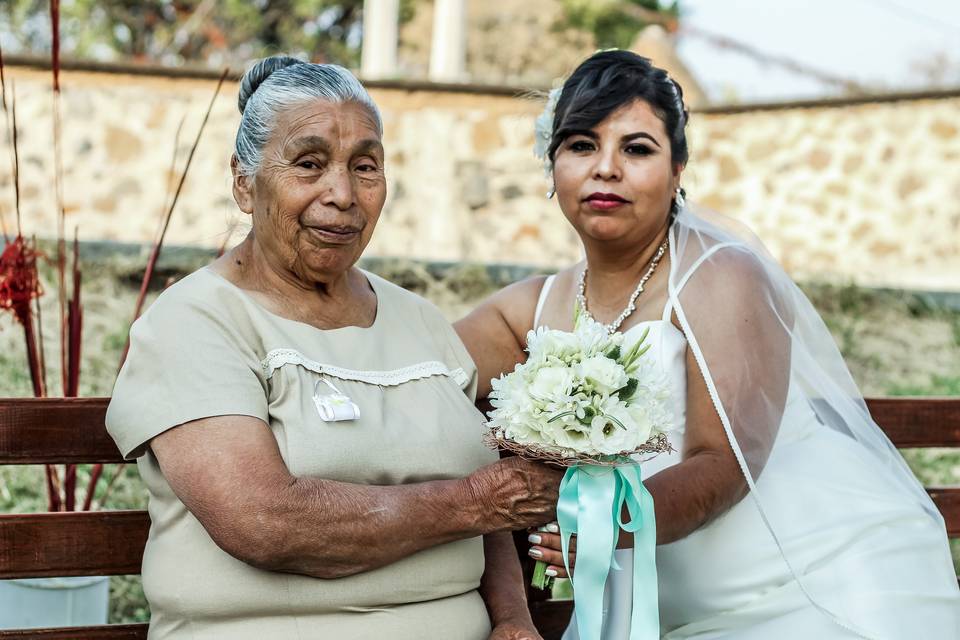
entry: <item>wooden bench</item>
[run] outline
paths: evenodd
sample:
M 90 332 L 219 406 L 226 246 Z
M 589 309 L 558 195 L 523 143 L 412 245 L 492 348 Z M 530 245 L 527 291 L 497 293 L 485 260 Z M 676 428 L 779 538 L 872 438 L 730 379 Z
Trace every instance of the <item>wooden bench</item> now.
M 0 514 L 0 579 L 67 576 L 140 574 L 142 554 L 149 530 L 149 517 L 145 511 L 107 511 L 78 513 Z M 108 398 L 86 399 L 0 399 L 0 465 L 121 462 L 120 454 L 104 429 L 104 419 Z M 875 418 L 898 448 L 960 447 L 960 399 L 880 398 L 867 401 Z M 147 624 L 128 624 L 76 628 L 0 631 L 0 639 L 11 638 L 93 640 L 129 640 L 146 638 Z M 534 619 L 546 640 L 559 638 L 568 621 L 571 610 L 570 602 L 546 600 L 545 592 L 534 591 L 529 594 Z M 929 488 L 929 492 L 946 519 L 949 536 L 960 537 L 960 488 Z M 526 561 L 526 542 L 518 535 L 518 546 L 528 572 L 532 564 Z

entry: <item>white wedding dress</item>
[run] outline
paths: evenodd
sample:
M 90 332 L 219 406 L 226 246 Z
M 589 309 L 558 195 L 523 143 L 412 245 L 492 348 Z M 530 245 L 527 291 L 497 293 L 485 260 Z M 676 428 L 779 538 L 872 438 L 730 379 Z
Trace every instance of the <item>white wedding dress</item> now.
M 807 400 L 791 379 L 782 423 L 769 459 L 756 485 L 764 494 L 765 515 L 773 522 L 792 522 L 790 538 L 780 538 L 781 551 L 750 495 L 714 522 L 681 540 L 657 548 L 661 634 L 664 639 L 793 640 L 824 640 L 866 637 L 833 620 L 882 620 L 883 640 L 944 640 L 960 638 L 960 595 L 942 530 L 921 507 L 902 499 L 902 492 L 885 484 L 887 475 L 855 440 L 822 426 Z M 687 342 L 683 333 L 670 322 L 672 308 L 669 303 L 661 320 L 639 323 L 625 332 L 625 349 L 648 329 L 649 355 L 670 382 L 676 420 L 675 429 L 669 436 L 675 452 L 658 456 L 642 465 L 644 479 L 680 461 L 684 431 Z M 623 570 L 612 570 L 605 587 L 603 640 L 628 640 L 630 626 L 632 549 L 616 550 L 617 563 Z M 536 309 L 535 328 L 553 281 L 552 275 L 544 286 Z M 575 615 L 562 640 L 578 640 Z M 803 589 L 793 577 L 784 555 L 803 578 Z M 802 589 L 818 594 L 814 605 Z

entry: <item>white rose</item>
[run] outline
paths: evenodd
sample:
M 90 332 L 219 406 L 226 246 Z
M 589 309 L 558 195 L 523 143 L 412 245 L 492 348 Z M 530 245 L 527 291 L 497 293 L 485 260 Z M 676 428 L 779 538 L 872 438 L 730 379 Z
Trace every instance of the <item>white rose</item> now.
M 580 351 L 580 344 L 578 338 L 573 333 L 547 329 L 542 327 L 528 333 L 528 350 L 530 355 L 528 361 L 541 362 L 551 357 L 557 358 L 565 362 Z
M 581 362 L 578 367 L 579 375 L 599 392 L 603 394 L 608 395 L 627 384 L 628 377 L 622 366 L 610 358 L 601 355 L 588 358 Z
M 557 401 L 570 395 L 574 378 L 574 371 L 567 367 L 551 367 L 547 366 L 539 369 L 535 374 L 529 385 L 529 393 L 535 398 L 545 400 L 552 400 Z
M 521 444 L 542 444 L 549 443 L 549 439 L 544 437 L 537 425 L 530 421 L 514 420 L 505 430 L 506 436 L 510 439 Z

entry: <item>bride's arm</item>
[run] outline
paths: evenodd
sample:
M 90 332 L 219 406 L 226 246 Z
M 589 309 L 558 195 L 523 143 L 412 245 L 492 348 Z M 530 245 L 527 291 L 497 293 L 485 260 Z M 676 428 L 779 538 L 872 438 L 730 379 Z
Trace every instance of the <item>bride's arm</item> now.
M 525 360 L 526 334 L 532 327 L 536 303 L 545 277 L 538 276 L 515 283 L 496 293 L 484 301 L 468 315 L 454 323 L 454 327 L 466 347 L 478 370 L 478 382 L 477 401 L 485 400 L 491 389 L 490 380 L 513 369 L 516 364 Z
M 748 490 L 746 482 L 726 437 L 723 426 L 715 409 L 703 378 L 689 349 L 686 360 L 687 377 L 687 395 L 686 430 L 682 452 L 682 461 L 657 473 L 643 483 L 654 499 L 656 524 L 657 544 L 667 544 L 683 538 L 720 516 L 744 497 Z M 563 564 L 559 535 L 543 532 L 536 532 L 542 541 L 532 547 L 543 553 L 543 559 L 559 577 L 567 577 Z M 621 531 L 618 541 L 618 548 L 633 548 L 633 534 Z

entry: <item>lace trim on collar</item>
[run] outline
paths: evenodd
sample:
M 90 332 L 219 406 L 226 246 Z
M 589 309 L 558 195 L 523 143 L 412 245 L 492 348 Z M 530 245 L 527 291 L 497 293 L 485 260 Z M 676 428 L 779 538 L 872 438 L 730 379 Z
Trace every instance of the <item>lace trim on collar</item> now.
M 266 378 L 270 379 L 275 371 L 285 365 L 291 364 L 300 366 L 315 373 L 327 375 L 339 379 L 356 381 L 379 386 L 395 386 L 408 382 L 439 375 L 451 377 L 462 389 L 469 383 L 469 377 L 463 368 L 450 369 L 444 363 L 437 361 L 427 361 L 397 369 L 385 371 L 360 371 L 321 363 L 308 358 L 298 351 L 290 349 L 276 349 L 270 351 L 261 362 L 261 368 Z

